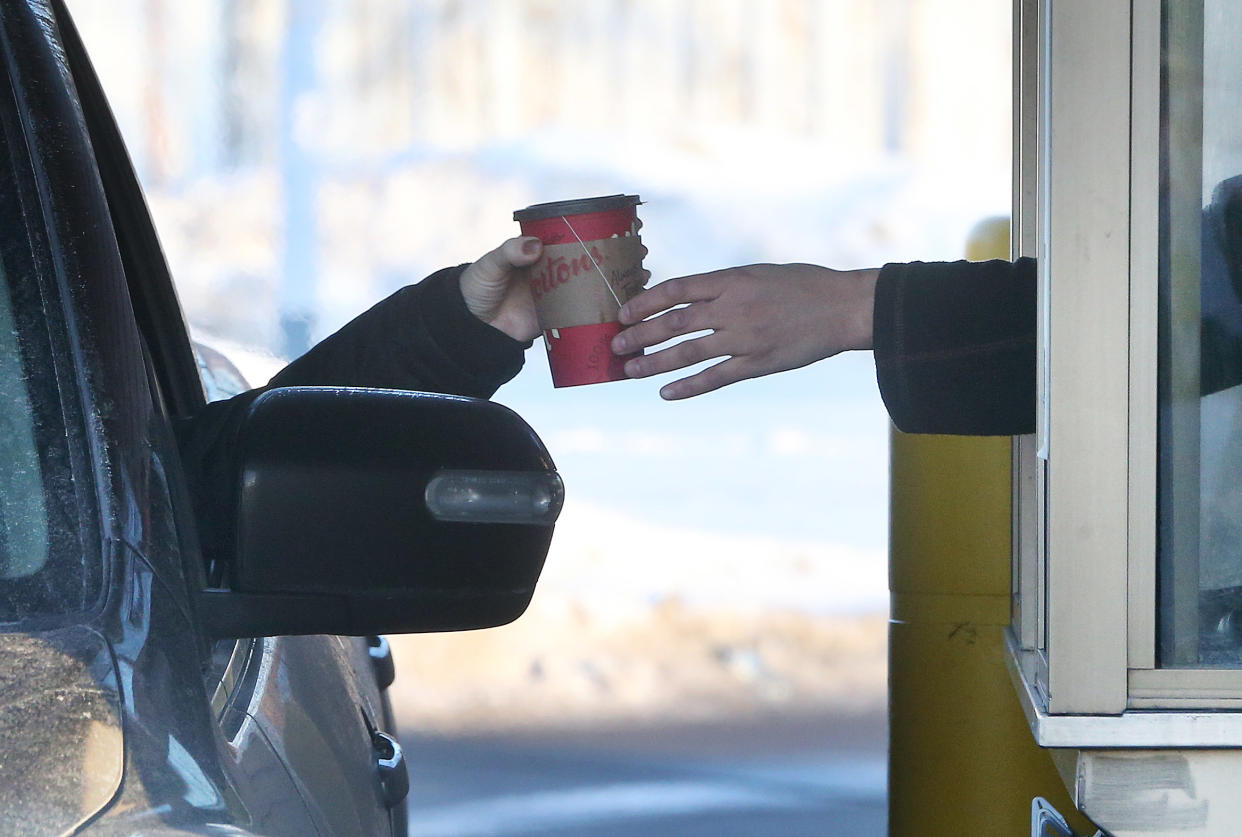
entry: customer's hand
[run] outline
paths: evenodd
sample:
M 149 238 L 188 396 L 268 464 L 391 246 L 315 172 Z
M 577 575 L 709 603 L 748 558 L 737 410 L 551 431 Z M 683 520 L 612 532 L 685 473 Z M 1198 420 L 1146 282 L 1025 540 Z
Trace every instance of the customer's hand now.
M 804 366 L 846 350 L 871 348 L 874 293 L 878 270 L 839 271 L 808 264 L 771 265 L 760 264 L 677 278 L 661 283 L 630 300 L 621 308 L 621 323 L 631 326 L 613 338 L 612 350 L 622 356 L 680 336 L 709 332 L 626 362 L 626 374 L 636 379 L 676 370 L 721 356 L 726 360 L 662 387 L 659 395 L 668 401 L 696 396 L 742 380 Z
M 461 291 L 468 310 L 482 321 L 502 331 L 517 340 L 527 342 L 538 336 L 540 331 L 525 271 L 521 270 L 537 261 L 542 253 L 542 242 L 536 237 L 517 237 L 508 240 L 473 263 L 462 274 L 460 280 Z

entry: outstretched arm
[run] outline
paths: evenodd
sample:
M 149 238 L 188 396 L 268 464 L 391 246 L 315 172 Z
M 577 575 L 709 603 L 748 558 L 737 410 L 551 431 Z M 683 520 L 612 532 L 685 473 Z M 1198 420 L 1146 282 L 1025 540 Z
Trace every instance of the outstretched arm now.
M 270 387 L 305 385 L 360 386 L 422 390 L 487 397 L 521 369 L 524 350 L 539 331 L 522 268 L 536 261 L 542 249 L 538 239 L 518 238 L 509 240 L 468 266 L 449 267 L 401 290 L 371 308 L 280 371 L 267 385 L 209 405 L 178 428 L 182 459 L 200 521 L 204 553 L 215 560 L 228 554 L 227 533 L 232 531 L 237 437 L 253 400 Z
M 678 370 L 709 359 L 725 358 L 713 366 L 664 386 L 659 395 L 670 401 L 707 393 L 738 381 L 801 367 L 847 350 L 872 348 L 873 305 L 878 269 L 840 271 L 809 264 L 760 264 L 677 278 L 657 285 L 622 306 L 621 323 L 631 326 L 614 338 L 613 351 L 621 356 L 657 345 L 675 337 L 709 332 L 626 362 L 627 375 L 637 378 Z
M 705 360 L 724 358 L 720 363 L 664 386 L 660 396 L 672 400 L 694 396 L 746 379 L 803 366 L 849 349 L 874 349 L 879 391 L 896 426 L 908 432 L 980 435 L 1013 435 L 1032 432 L 1035 424 L 1035 375 L 1036 271 L 1033 259 L 890 264 L 879 270 L 836 271 L 810 265 L 753 265 L 671 280 L 635 297 L 621 311 L 622 322 L 632 325 L 614 339 L 613 350 L 620 355 L 656 345 L 675 337 L 699 335 L 626 363 L 627 374 L 640 377 L 678 370 Z
M 486 398 L 521 369 L 524 350 L 539 332 L 523 268 L 536 260 L 542 248 L 537 239 L 514 238 L 470 264 L 441 270 L 419 283 L 404 288 L 372 307 L 284 368 L 268 385 L 273 386 L 312 385 L 361 386 L 430 391 Z

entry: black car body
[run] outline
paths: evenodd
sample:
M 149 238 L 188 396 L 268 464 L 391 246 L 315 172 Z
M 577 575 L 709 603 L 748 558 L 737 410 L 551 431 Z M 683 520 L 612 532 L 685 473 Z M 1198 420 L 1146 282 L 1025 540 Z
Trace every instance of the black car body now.
M 393 673 L 382 632 L 477 627 L 515 619 L 530 598 L 551 534 L 550 518 L 531 525 L 496 515 L 478 524 L 459 517 L 442 523 L 409 506 L 340 512 L 333 491 L 342 473 L 385 503 L 403 479 L 417 500 L 433 472 L 454 463 L 430 461 L 442 451 L 469 477 L 492 468 L 555 482 L 554 466 L 532 432 L 515 416 L 488 402 L 393 393 L 276 391 L 257 404 L 245 482 L 263 485 L 292 469 L 308 488 L 302 499 L 282 493 L 242 499 L 247 574 L 208 578 L 175 437 L 177 422 L 190 419 L 205 403 L 202 379 L 145 203 L 105 100 L 63 5 L 45 0 L 4 0 L 0 5 L 0 653 L 0 834 L 383 834 L 401 831 L 405 771 L 383 690 Z M 330 531 L 352 531 L 365 550 L 338 558 L 370 581 L 338 593 L 328 553 L 323 577 L 282 584 L 304 556 L 276 556 L 282 535 L 299 516 Z M 432 447 L 419 448 L 402 467 L 373 467 L 375 454 L 331 434 L 338 417 L 381 425 L 386 414 L 398 428 L 420 422 L 450 426 Z M 468 578 L 452 576 L 452 568 L 489 549 L 505 561 L 475 563 Z M 278 429 L 305 423 L 328 435 L 287 442 Z M 393 430 L 401 443 L 418 448 L 415 431 Z M 329 463 L 318 454 L 325 444 L 337 452 Z M 507 568 L 492 580 L 483 566 Z

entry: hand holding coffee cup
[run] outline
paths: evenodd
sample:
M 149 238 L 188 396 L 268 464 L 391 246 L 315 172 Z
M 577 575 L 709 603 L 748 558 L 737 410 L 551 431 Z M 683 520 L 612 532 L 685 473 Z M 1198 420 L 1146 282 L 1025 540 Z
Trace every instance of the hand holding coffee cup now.
M 541 334 L 527 282 L 526 268 L 538 260 L 542 252 L 542 243 L 535 237 L 516 237 L 508 240 L 467 267 L 460 277 L 460 289 L 467 308 L 475 317 L 521 342 L 529 342 Z
M 626 359 L 612 354 L 610 340 L 622 329 L 618 319 L 620 306 L 642 290 L 649 275 L 641 266 L 645 250 L 638 235 L 637 196 L 616 195 L 533 205 L 513 213 L 525 236 L 534 236 L 544 243 L 540 257 L 529 269 L 529 288 L 547 350 L 554 386 L 563 387 L 625 379 L 624 364 Z

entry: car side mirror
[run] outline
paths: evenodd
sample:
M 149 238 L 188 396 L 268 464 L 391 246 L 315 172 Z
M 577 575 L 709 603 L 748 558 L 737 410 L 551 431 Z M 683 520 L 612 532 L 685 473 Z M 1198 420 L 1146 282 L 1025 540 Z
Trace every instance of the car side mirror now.
M 517 618 L 527 607 L 538 580 L 563 500 L 563 486 L 549 454 L 532 429 L 514 412 L 494 402 L 436 394 L 345 388 L 296 387 L 271 390 L 254 400 L 240 435 L 235 549 L 228 589 L 204 590 L 199 608 L 210 634 L 220 637 L 321 633 L 350 635 L 461 630 L 502 625 Z

